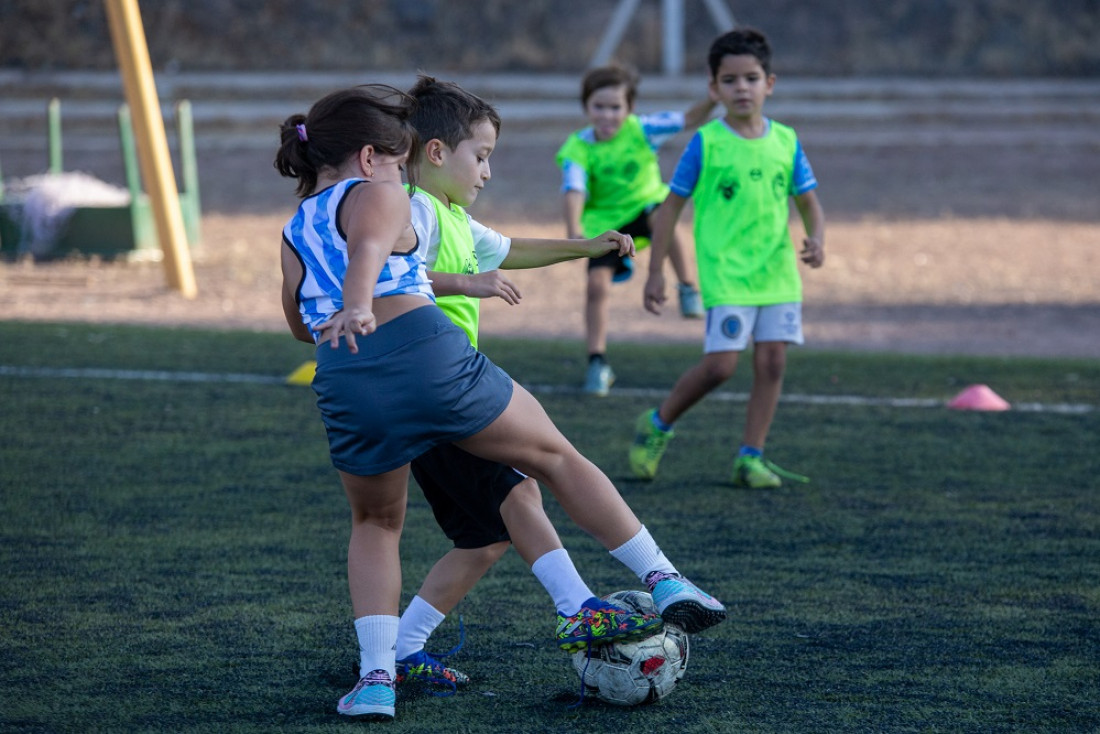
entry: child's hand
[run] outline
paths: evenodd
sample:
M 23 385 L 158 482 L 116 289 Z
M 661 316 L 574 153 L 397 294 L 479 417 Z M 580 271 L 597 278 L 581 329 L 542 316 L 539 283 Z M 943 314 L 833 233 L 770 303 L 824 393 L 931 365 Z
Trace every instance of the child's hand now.
M 608 231 L 590 241 L 597 251 L 595 257 L 615 250 L 620 257 L 632 257 L 636 255 L 636 250 L 633 238 L 629 235 L 620 233 L 616 231 Z
M 498 270 L 493 270 L 482 273 L 467 276 L 467 295 L 476 298 L 485 298 L 498 297 L 510 305 L 518 305 L 522 297 L 517 286 Z
M 824 253 L 823 244 L 816 238 L 805 238 L 803 242 L 804 247 L 800 254 L 800 260 L 813 268 L 817 268 L 822 266 L 825 257 Z
M 666 300 L 665 289 L 665 279 L 662 273 L 650 273 L 644 288 L 643 305 L 646 310 L 656 315 L 660 315 L 662 307 Z
M 329 341 L 332 348 L 338 348 L 341 335 L 345 337 L 350 353 L 355 354 L 359 351 L 354 334 L 367 335 L 375 331 L 377 326 L 375 317 L 371 311 L 363 309 L 339 310 L 327 321 L 317 328 L 321 336 L 320 341 Z

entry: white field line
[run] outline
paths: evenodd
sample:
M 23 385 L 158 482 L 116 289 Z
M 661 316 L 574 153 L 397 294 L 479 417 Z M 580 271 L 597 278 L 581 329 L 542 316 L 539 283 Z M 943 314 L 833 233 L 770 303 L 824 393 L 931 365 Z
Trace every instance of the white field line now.
M 233 383 L 279 385 L 287 384 L 287 378 L 264 375 L 235 373 L 216 373 L 78 368 L 23 367 L 0 365 L 0 377 L 95 379 L 107 379 L 194 383 Z M 944 408 L 947 401 L 927 398 L 873 397 L 850 395 L 816 395 L 792 393 L 781 396 L 781 403 L 797 404 L 866 407 L 917 408 Z M 1071 414 L 1086 414 L 1097 410 L 1097 406 L 1088 404 L 1046 403 L 1013 403 L 1012 410 L 1023 412 Z M 658 400 L 668 393 L 665 389 L 641 388 L 616 388 L 612 396 L 642 398 Z M 562 385 L 534 384 L 524 386 L 534 394 L 579 395 L 583 392 L 578 387 Z M 729 402 L 748 402 L 748 393 L 717 391 L 708 395 L 706 399 Z

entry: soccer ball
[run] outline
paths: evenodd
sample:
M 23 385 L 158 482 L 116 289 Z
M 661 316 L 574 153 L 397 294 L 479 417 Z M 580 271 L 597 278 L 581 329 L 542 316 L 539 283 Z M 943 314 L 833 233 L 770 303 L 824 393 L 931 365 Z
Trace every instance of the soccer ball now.
M 647 637 L 597 646 L 573 653 L 572 660 L 586 692 L 607 703 L 622 706 L 632 706 L 654 702 L 668 695 L 685 673 L 689 655 L 688 635 L 679 627 L 666 623 L 661 631 Z M 657 609 L 649 593 L 632 590 L 611 593 L 603 598 L 638 612 L 656 613 Z

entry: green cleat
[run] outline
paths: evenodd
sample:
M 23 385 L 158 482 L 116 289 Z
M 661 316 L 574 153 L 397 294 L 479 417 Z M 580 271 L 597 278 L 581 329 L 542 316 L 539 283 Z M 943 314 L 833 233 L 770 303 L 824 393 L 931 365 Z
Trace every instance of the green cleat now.
M 662 431 L 653 425 L 653 417 L 657 410 L 651 409 L 643 413 L 637 418 L 635 426 L 636 435 L 629 450 L 629 460 L 630 466 L 635 476 L 641 479 L 651 480 L 655 477 L 659 463 L 667 447 L 668 442 L 675 436 L 673 431 Z
M 782 478 L 786 478 L 797 482 L 806 483 L 810 481 L 808 477 L 784 470 L 773 463 L 761 457 L 749 456 L 739 456 L 734 463 L 732 481 L 735 486 L 756 489 L 779 488 L 782 484 Z

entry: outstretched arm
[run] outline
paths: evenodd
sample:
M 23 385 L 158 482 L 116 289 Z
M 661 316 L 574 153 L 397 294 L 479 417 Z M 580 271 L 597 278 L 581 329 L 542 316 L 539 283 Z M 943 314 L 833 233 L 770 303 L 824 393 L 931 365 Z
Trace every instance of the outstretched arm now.
M 615 231 L 608 231 L 596 237 L 589 239 L 550 239 L 512 238 L 509 252 L 500 267 L 507 269 L 523 269 L 540 267 L 567 260 L 585 257 L 597 257 L 612 251 L 617 251 L 620 256 L 634 256 L 636 252 L 632 237 Z
M 803 241 L 803 248 L 800 253 L 800 259 L 812 268 L 819 268 L 824 262 L 825 216 L 821 205 L 813 189 L 795 197 L 795 203 L 803 223 L 806 232 L 806 236 Z
M 668 255 L 677 223 L 686 203 L 687 199 L 677 194 L 670 192 L 663 203 L 657 209 L 653 226 L 649 273 L 645 286 L 643 300 L 644 308 L 654 314 L 660 314 L 662 306 L 667 299 L 663 271 L 664 262 Z

